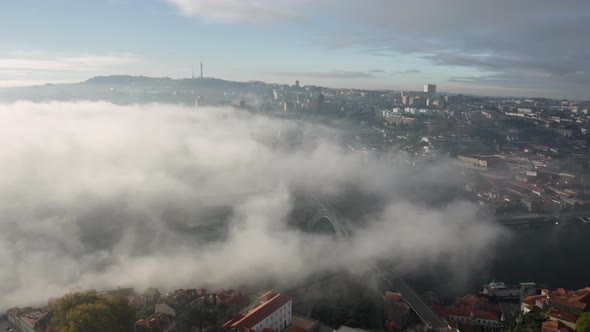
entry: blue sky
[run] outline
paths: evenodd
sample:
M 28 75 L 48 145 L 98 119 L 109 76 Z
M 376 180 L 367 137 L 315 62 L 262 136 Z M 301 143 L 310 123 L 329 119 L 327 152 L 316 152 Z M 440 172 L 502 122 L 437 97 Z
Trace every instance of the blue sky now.
M 568 0 L 568 5 L 548 0 L 522 0 L 517 2 L 506 0 L 419 0 L 413 1 L 387 0 L 24 0 L 8 0 L 0 3 L 0 86 L 28 85 L 49 82 L 76 82 L 96 75 L 123 74 L 180 77 L 189 77 L 193 68 L 198 71 L 199 58 L 203 57 L 206 76 L 235 80 L 262 80 L 270 82 L 291 83 L 298 79 L 304 84 L 359 88 L 419 90 L 423 83 L 437 83 L 440 91 L 496 95 L 539 96 L 590 99 L 590 47 L 585 37 L 590 28 L 590 2 Z

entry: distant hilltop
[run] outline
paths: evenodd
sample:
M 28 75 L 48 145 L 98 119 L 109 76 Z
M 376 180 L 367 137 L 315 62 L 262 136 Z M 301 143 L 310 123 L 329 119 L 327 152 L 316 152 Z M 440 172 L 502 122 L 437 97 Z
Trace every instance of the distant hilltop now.
M 260 83 L 235 82 L 212 78 L 193 78 L 173 79 L 169 77 L 156 77 L 121 75 L 112 75 L 110 76 L 97 76 L 82 82 L 65 84 L 48 84 L 35 86 L 0 88 L 0 102 L 13 102 L 19 100 L 26 100 L 39 102 L 49 100 L 61 100 L 65 101 L 78 100 L 105 100 L 120 104 L 124 104 L 154 102 L 194 104 L 196 98 L 214 104 L 220 103 L 227 99 L 227 94 L 240 95 L 255 91 L 255 86 L 260 86 Z
M 154 77 L 142 76 L 120 75 L 112 75 L 108 76 L 99 76 L 93 77 L 81 83 L 97 84 L 125 84 L 141 82 L 169 82 L 174 80 L 169 77 Z

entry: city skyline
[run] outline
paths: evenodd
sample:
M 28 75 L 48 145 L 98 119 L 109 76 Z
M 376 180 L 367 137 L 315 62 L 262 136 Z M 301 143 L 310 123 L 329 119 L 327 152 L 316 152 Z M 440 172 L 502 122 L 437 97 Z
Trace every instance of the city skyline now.
M 589 47 L 580 33 L 590 27 L 587 5 L 582 1 L 572 1 L 566 6 L 550 1 L 522 1 L 518 3 L 489 2 L 475 4 L 462 0 L 443 2 L 421 0 L 409 4 L 378 0 L 369 5 L 360 1 L 348 0 L 344 3 L 331 1 L 274 1 L 134 0 L 83 1 L 74 3 L 59 0 L 48 2 L 28 0 L 0 4 L 1 37 L 3 41 L 0 53 L 0 87 L 52 83 L 78 82 L 97 75 L 126 74 L 180 78 L 189 77 L 203 57 L 205 76 L 240 81 L 258 80 L 284 84 L 300 80 L 303 85 L 317 85 L 338 88 L 418 90 L 426 83 L 436 84 L 443 92 L 496 96 L 511 96 L 588 99 Z

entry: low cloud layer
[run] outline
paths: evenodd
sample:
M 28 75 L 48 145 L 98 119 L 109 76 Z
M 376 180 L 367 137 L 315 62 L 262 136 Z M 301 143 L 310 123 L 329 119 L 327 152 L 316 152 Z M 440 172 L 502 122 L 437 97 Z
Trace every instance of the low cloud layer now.
M 0 141 L 4 142 L 0 155 L 0 308 L 40 303 L 73 287 L 101 289 L 120 286 L 148 287 L 225 286 L 271 280 L 287 283 L 298 281 L 318 271 L 346 268 L 353 271 L 366 268 L 368 260 L 389 259 L 400 273 L 413 272 L 443 261 L 450 267 L 461 267 L 457 278 L 462 278 L 485 263 L 485 256 L 503 233 L 501 229 L 477 216 L 477 207 L 467 202 L 455 201 L 432 205 L 428 194 L 457 185 L 450 166 L 443 162 L 417 169 L 394 164 L 387 158 L 353 154 L 341 148 L 338 132 L 331 129 L 289 120 L 280 120 L 230 109 L 202 108 L 198 109 L 167 105 L 118 106 L 104 102 L 50 103 L 20 102 L 0 105 Z M 290 214 L 295 207 L 295 192 L 334 196 L 351 186 L 384 202 L 382 210 L 369 212 L 356 221 L 350 238 L 338 241 L 330 237 L 309 234 L 296 228 Z

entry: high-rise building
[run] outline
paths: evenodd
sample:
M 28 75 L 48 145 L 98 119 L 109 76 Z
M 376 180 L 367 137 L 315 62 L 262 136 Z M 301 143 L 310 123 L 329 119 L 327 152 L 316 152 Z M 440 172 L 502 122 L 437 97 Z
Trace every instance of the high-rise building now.
M 409 105 L 410 101 L 411 98 L 408 96 L 403 96 L 402 99 L 402 104 L 407 105 Z
M 320 92 L 317 98 L 317 110 L 322 111 L 324 108 L 325 101 L 325 97 L 323 93 Z
M 300 83 L 299 80 L 296 80 L 295 85 L 295 87 L 299 88 L 300 87 Z
M 202 59 L 201 57 L 200 68 L 200 78 L 203 79 L 203 64 Z
M 424 87 L 424 92 L 430 94 L 435 94 L 436 92 L 436 85 L 432 84 L 425 84 Z

